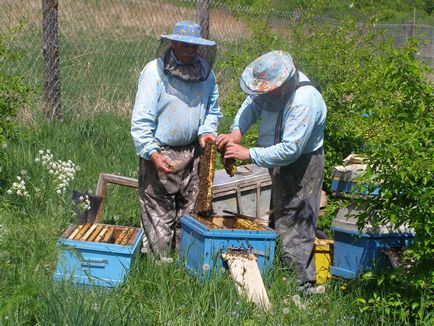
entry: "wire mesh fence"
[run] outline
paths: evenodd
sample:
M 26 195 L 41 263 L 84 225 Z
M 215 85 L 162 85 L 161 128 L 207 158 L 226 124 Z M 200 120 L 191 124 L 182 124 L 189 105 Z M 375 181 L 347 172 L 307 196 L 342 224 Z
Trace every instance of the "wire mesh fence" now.
M 41 0 L 0 0 L 0 31 L 4 32 L 12 27 L 22 26 L 16 35 L 18 46 L 25 51 L 25 55 L 17 66 L 7 68 L 25 75 L 26 81 L 34 90 L 33 104 L 37 108 L 44 108 L 45 98 L 59 96 L 60 89 L 62 111 L 85 112 L 116 111 L 120 113 L 129 113 L 133 105 L 138 76 L 144 65 L 155 57 L 159 35 L 170 33 L 177 20 L 196 20 L 196 0 L 66 0 L 62 1 L 44 0 L 49 5 L 59 1 L 57 22 L 58 30 L 56 35 L 51 34 L 43 35 L 42 26 L 53 22 L 49 12 L 41 6 Z M 217 41 L 220 53 L 226 49 L 235 51 L 234 42 L 247 40 L 251 37 L 248 25 L 243 19 L 239 19 L 240 14 L 255 19 L 267 20 L 275 31 L 285 34 L 287 25 L 297 18 L 297 12 L 265 11 L 259 16 L 242 7 L 230 7 L 218 1 L 212 1 L 210 16 L 210 38 Z M 430 41 L 420 49 L 420 58 L 433 65 L 434 26 L 406 25 L 376 25 L 393 36 L 398 46 L 404 43 L 407 36 L 423 34 Z M 60 62 L 44 62 L 44 51 L 60 52 Z M 215 71 L 218 79 L 233 72 L 217 64 Z M 60 80 L 50 80 L 48 76 L 52 76 L 55 69 L 60 69 Z M 50 46 L 50 42 L 58 38 L 58 48 Z M 44 91 L 44 86 L 47 82 L 54 87 Z M 220 85 L 221 93 L 225 94 L 224 85 Z M 52 40 L 47 43 L 42 40 Z

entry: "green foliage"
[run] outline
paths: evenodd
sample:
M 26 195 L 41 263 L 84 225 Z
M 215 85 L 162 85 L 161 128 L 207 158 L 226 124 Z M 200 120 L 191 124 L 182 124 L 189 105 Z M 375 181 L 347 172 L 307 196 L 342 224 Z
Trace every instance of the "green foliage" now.
M 303 10 L 308 12 L 317 16 L 333 18 L 340 21 L 342 17 L 351 17 L 361 21 L 371 20 L 374 16 L 378 21 L 385 22 L 406 23 L 413 20 L 414 16 L 414 10 L 416 10 L 416 22 L 420 24 L 432 24 L 434 20 L 432 14 L 434 6 L 432 0 L 397 0 L 393 1 L 387 0 L 374 1 L 370 0 L 360 0 L 356 1 L 352 0 L 294 0 L 290 1 L 284 0 L 274 0 L 270 1 L 260 0 L 224 0 L 230 5 L 236 4 L 256 10 L 267 9 L 275 9 L 285 11 Z
M 27 96 L 30 90 L 24 82 L 24 76 L 14 74 L 9 72 L 10 67 L 17 63 L 23 54 L 22 52 L 12 47 L 10 42 L 13 42 L 13 37 L 18 29 L 0 33 L 0 176 L 0 186 L 4 181 L 4 164 L 6 164 L 6 157 L 5 150 L 10 140 L 17 135 L 17 128 L 16 117 L 19 111 L 26 103 Z
M 377 64 L 377 70 L 366 83 L 367 89 L 372 89 L 381 82 L 382 87 L 367 95 L 366 102 L 372 110 L 367 118 L 369 127 L 364 130 L 365 152 L 369 158 L 369 168 L 363 180 L 369 185 L 368 192 L 375 187 L 381 186 L 380 195 L 370 198 L 368 212 L 362 216 L 361 224 L 368 218 L 379 224 L 385 221 L 389 221 L 396 225 L 407 225 L 415 230 L 416 236 L 414 245 L 405 252 L 407 261 L 411 261 L 412 268 L 406 274 L 399 270 L 393 274 L 400 284 L 397 288 L 404 297 L 414 288 L 426 293 L 425 310 L 434 309 L 434 274 L 432 265 L 434 250 L 434 201 L 434 151 L 433 147 L 434 125 L 434 87 L 422 78 L 426 70 L 414 57 L 416 49 L 415 44 L 411 41 L 405 49 L 389 49 Z M 405 299 L 416 304 L 415 297 Z

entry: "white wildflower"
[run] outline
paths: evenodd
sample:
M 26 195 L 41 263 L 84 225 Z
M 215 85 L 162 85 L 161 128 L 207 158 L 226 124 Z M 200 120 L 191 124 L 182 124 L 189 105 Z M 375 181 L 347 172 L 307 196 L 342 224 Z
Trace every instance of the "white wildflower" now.
M 3 149 L 6 149 L 8 147 L 7 143 L 3 143 L 2 146 Z
M 24 170 L 21 170 L 20 174 L 24 176 L 27 175 L 27 171 L 23 169 Z
M 203 264 L 202 268 L 205 272 L 210 270 L 210 265 L 206 263 L 204 264 Z
M 39 153 L 41 155 L 45 154 L 44 153 L 44 151 L 43 150 L 39 150 L 38 154 Z
M 40 158 L 38 157 L 36 157 L 34 161 L 36 162 L 40 162 Z
M 284 307 L 282 310 L 282 313 L 285 315 L 289 314 L 289 308 L 288 307 Z
M 7 192 L 7 194 L 11 195 L 15 193 L 16 195 L 24 197 L 28 197 L 29 195 L 26 189 L 26 185 L 24 180 L 19 176 L 16 177 L 16 179 L 20 182 L 13 182 L 13 183 L 11 187 Z
M 58 194 L 62 194 L 62 190 L 60 189 L 59 189 L 55 192 Z

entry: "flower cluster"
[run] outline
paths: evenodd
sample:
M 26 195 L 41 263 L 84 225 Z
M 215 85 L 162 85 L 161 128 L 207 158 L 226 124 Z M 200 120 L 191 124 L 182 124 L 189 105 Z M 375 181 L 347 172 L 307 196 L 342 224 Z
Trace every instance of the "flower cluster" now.
M 40 150 L 39 155 L 35 160 L 35 162 L 39 162 L 46 168 L 48 172 L 53 178 L 53 183 L 57 194 L 61 194 L 66 192 L 66 189 L 70 182 L 74 179 L 76 171 L 79 171 L 79 166 L 76 166 L 71 160 L 65 161 L 59 160 L 55 161 L 52 154 L 50 150 L 47 149 L 46 151 Z
M 89 197 L 88 195 L 84 195 L 79 197 L 79 207 L 81 211 L 85 212 L 91 209 Z
M 16 178 L 17 180 L 18 181 L 13 183 L 11 188 L 6 192 L 9 194 L 15 194 L 22 197 L 27 197 L 29 196 L 28 192 L 26 188 L 26 183 L 23 177 L 21 176 L 17 176 Z M 22 173 L 24 171 L 23 169 Z

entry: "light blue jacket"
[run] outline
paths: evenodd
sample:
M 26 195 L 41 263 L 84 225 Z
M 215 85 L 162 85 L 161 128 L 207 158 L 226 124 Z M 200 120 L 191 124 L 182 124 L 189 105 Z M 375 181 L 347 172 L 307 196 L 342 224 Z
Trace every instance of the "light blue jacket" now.
M 197 140 L 199 136 L 205 133 L 217 134 L 218 120 L 222 116 L 218 102 L 219 93 L 214 74 L 211 72 L 207 80 L 200 82 L 187 82 L 163 73 L 163 63 L 161 59 L 155 59 L 146 65 L 140 75 L 134 108 L 132 113 L 131 132 L 137 155 L 148 160 L 153 152 L 159 151 L 161 146 L 181 146 L 188 145 Z
M 252 162 L 260 166 L 269 168 L 279 166 L 285 166 L 290 164 L 297 160 L 302 154 L 313 152 L 323 146 L 324 132 L 326 120 L 326 105 L 320 93 L 312 86 L 305 86 L 298 88 L 292 97 L 292 104 L 285 109 L 283 118 L 284 124 L 284 129 L 281 143 L 274 145 L 274 140 L 277 120 L 279 112 L 273 112 L 262 110 L 254 103 L 251 97 L 247 97 L 240 108 L 234 120 L 231 130 L 235 129 L 239 129 L 242 134 L 246 133 L 252 124 L 259 118 L 261 119 L 260 124 L 260 131 L 258 141 L 259 147 L 254 147 L 249 149 L 250 155 Z M 303 73 L 299 72 L 299 81 L 308 81 L 308 79 Z

